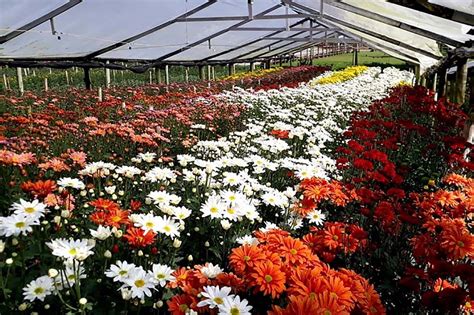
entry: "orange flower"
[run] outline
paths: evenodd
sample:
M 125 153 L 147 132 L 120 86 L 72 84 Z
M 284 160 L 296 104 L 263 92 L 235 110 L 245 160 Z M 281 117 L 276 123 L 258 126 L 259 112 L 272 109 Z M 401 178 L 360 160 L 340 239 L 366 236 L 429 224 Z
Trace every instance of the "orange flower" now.
M 324 246 L 328 247 L 330 249 L 335 249 L 341 246 L 343 240 L 344 234 L 344 229 L 337 225 L 330 225 L 325 229 L 322 235 L 321 240 L 323 242 Z
M 55 181 L 51 180 L 47 180 L 43 181 L 41 180 L 37 180 L 39 181 L 33 182 L 29 181 L 25 182 L 21 185 L 21 189 L 26 192 L 28 192 L 38 198 L 44 198 L 49 194 L 53 192 L 56 188 L 57 187 Z
M 320 314 L 318 306 L 314 301 L 314 300 L 308 297 L 300 296 L 292 296 L 288 298 L 290 301 L 285 310 L 277 306 L 273 306 L 272 310 L 268 312 L 268 315 L 298 315 L 296 314 L 307 315 Z
M 350 289 L 344 285 L 344 282 L 338 276 L 332 276 L 324 279 L 324 283 L 326 288 L 326 292 L 329 292 L 330 296 L 336 299 L 338 305 L 344 306 L 348 310 L 350 310 L 354 307 L 352 302 L 353 296 Z
M 275 251 L 281 256 L 284 263 L 288 263 L 292 265 L 297 263 L 302 264 L 309 259 L 312 255 L 311 250 L 299 240 L 291 237 L 275 236 L 277 237 L 273 237 L 273 242 L 276 246 Z
M 193 296 L 186 294 L 182 294 L 180 295 L 176 295 L 168 301 L 167 300 L 168 310 L 172 315 L 185 315 L 187 311 L 196 308 L 197 303 L 197 299 Z
M 94 207 L 98 210 L 110 211 L 112 210 L 119 209 L 119 205 L 116 203 L 112 201 L 107 199 L 99 198 L 99 199 L 89 202 L 90 205 Z
M 262 252 L 257 246 L 244 245 L 237 248 L 232 249 L 232 252 L 229 257 L 230 264 L 237 274 L 241 275 L 245 273 L 248 269 L 253 267 L 255 263 L 266 259 L 265 255 Z
M 250 274 L 251 280 L 251 284 L 256 287 L 257 290 L 264 293 L 266 295 L 270 295 L 274 298 L 277 298 L 285 289 L 285 274 L 281 271 L 272 263 L 268 261 L 265 261 L 256 263 L 254 268 L 254 272 Z
M 124 237 L 132 247 L 145 247 L 154 243 L 156 234 L 154 232 L 150 231 L 148 231 L 145 235 L 145 233 L 142 229 L 138 228 L 130 227 L 127 231 Z
M 466 257 L 471 258 L 474 256 L 474 235 L 469 232 L 466 228 L 454 225 L 448 225 L 450 221 L 462 221 L 460 220 L 447 220 L 443 227 L 443 231 L 440 236 L 441 241 L 440 246 L 447 254 L 450 259 L 455 260 L 462 259 Z
M 314 297 L 318 294 L 323 292 L 324 288 L 323 277 L 321 274 L 322 268 L 307 269 L 298 268 L 294 269 L 290 278 L 289 283 L 288 294 L 291 296 L 295 296 Z
M 340 304 L 338 300 L 332 293 L 326 291 L 321 294 L 319 294 L 315 300 L 317 307 L 317 312 L 314 314 L 323 315 L 348 315 L 350 314 L 344 306 Z
M 119 228 L 121 224 L 127 224 L 130 222 L 128 218 L 129 212 L 127 211 L 121 210 L 119 209 L 115 209 L 108 212 L 105 224 L 109 226 L 115 227 Z

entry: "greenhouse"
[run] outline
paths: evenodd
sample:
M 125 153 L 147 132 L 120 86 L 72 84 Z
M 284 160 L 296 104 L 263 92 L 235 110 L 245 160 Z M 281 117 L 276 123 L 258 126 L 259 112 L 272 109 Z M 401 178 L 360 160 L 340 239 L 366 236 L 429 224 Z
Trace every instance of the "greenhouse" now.
M 465 0 L 97 0 L 0 0 L 0 314 L 267 314 L 271 315 L 418 314 L 474 314 L 474 0 Z

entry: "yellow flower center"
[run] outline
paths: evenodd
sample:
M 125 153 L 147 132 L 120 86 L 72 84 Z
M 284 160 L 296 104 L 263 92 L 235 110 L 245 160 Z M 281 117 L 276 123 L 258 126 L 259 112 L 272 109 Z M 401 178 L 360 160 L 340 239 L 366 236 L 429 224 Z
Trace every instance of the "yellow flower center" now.
M 145 281 L 141 279 L 137 280 L 134 282 L 134 283 L 136 287 L 140 288 L 144 286 L 145 285 Z
M 232 195 L 229 197 L 230 202 L 231 201 L 235 201 L 236 200 L 236 196 Z
M 297 253 L 297 250 L 295 249 L 291 249 L 290 252 L 293 256 L 294 255 Z
M 148 228 L 150 228 L 154 227 L 154 226 L 153 222 L 148 222 L 144 225 Z
M 271 275 L 265 275 L 265 277 L 264 278 L 267 283 L 271 282 L 273 279 Z
M 76 248 L 72 248 L 69 250 L 69 254 L 74 256 L 75 255 L 77 254 L 77 249 Z
M 332 238 L 335 242 L 336 241 L 338 240 L 338 236 L 337 235 L 333 235 Z
M 39 287 L 38 287 L 34 289 L 34 293 L 37 295 L 44 293 L 45 290 L 43 288 Z
M 236 211 L 232 208 L 228 208 L 227 212 L 230 214 L 234 214 L 235 212 Z
M 179 307 L 182 312 L 186 312 L 184 311 L 188 310 L 188 306 L 185 304 L 181 304 Z
M 214 206 L 215 207 L 211 207 L 210 210 L 211 213 L 217 213 L 218 212 L 218 208 Z
M 159 279 L 164 279 L 165 277 L 165 275 L 163 274 L 158 274 L 156 277 Z
M 252 258 L 251 257 L 246 255 L 246 256 L 243 257 L 244 261 L 248 261 Z
M 31 213 L 30 214 L 35 212 L 37 210 L 33 207 L 28 207 L 23 210 L 27 213 Z
M 171 227 L 167 225 L 166 227 L 165 225 L 163 229 L 167 232 L 170 232 L 171 231 Z
M 128 273 L 128 271 L 124 270 L 120 270 L 118 274 L 121 276 L 127 275 Z
M 15 225 L 15 227 L 20 228 L 24 228 L 26 226 L 25 222 L 17 222 Z
M 325 310 L 323 313 L 323 315 L 332 315 L 332 312 L 329 310 Z
M 230 311 L 230 314 L 233 315 L 239 315 L 241 314 L 239 309 L 235 307 L 232 307 Z
M 457 244 L 459 247 L 464 247 L 464 242 L 460 241 L 458 241 Z
M 223 302 L 224 302 L 222 298 L 219 297 L 215 297 L 213 300 L 216 304 L 221 305 L 219 304 L 223 304 Z

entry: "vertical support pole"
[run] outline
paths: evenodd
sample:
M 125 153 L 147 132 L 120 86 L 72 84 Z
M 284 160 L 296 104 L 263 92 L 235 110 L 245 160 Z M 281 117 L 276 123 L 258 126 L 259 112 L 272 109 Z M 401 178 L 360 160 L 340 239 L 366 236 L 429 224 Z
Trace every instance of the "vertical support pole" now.
M 153 84 L 153 75 L 151 69 L 149 72 L 149 84 Z
M 111 80 L 110 74 L 110 70 L 109 68 L 105 68 L 105 76 L 106 80 L 105 84 L 106 88 L 110 88 Z M 109 62 L 107 59 L 106 64 L 109 64 Z
M 205 81 L 205 70 L 203 65 L 199 65 L 198 67 L 199 73 L 199 77 L 201 81 Z
M 48 82 L 48 78 L 44 78 L 44 90 L 47 92 L 49 89 Z
M 359 48 L 357 43 L 356 46 L 355 51 L 354 62 L 357 67 L 358 63 L 358 52 Z
M 415 66 L 415 77 L 416 81 L 415 81 L 416 83 L 414 84 L 419 85 L 420 83 L 420 65 L 418 64 L 416 65 Z
M 169 65 L 165 65 L 165 81 L 166 85 L 169 85 L 170 81 L 169 74 Z
M 474 114 L 474 78 L 472 75 L 469 80 L 470 92 L 470 101 L 469 101 L 471 113 L 472 111 Z M 471 118 L 473 121 L 474 124 L 474 117 L 471 117 Z
M 185 82 L 188 83 L 189 81 L 189 69 L 186 65 L 185 70 Z
M 85 67 L 83 68 L 84 74 L 84 78 L 85 88 L 89 90 L 91 90 L 91 84 L 90 73 L 90 69 L 89 67 Z
M 228 67 L 228 75 L 231 76 L 235 73 L 235 71 L 234 64 L 229 64 Z
M 207 65 L 207 78 L 209 82 L 211 79 L 211 66 L 209 65 Z
M 102 87 L 99 86 L 98 91 L 98 98 L 101 103 L 103 100 Z
M 215 80 L 215 66 L 213 66 L 211 67 L 212 73 L 212 80 Z
M 161 84 L 162 82 L 161 70 L 162 69 L 158 68 L 156 74 L 157 72 L 157 78 L 158 84 Z
M 447 74 L 447 69 L 445 68 L 441 68 L 439 71 L 439 80 L 437 94 L 438 94 L 438 98 L 441 98 L 445 96 L 446 94 Z
M 437 101 L 438 99 L 437 86 L 438 75 L 436 72 L 433 76 L 432 87 L 433 92 L 435 93 L 434 96 L 434 100 Z
M 69 85 L 70 84 L 69 75 L 67 70 L 65 70 L 66 84 Z
M 23 76 L 22 69 L 21 67 L 17 67 L 17 76 L 19 91 L 22 96 L 24 92 Z
M 466 93 L 467 77 L 468 71 L 467 62 L 467 58 L 463 58 L 458 60 L 457 70 L 456 75 L 456 92 L 455 96 L 456 102 L 460 104 L 464 104 L 465 100 Z
M 3 74 L 3 78 L 4 86 L 5 90 L 8 90 L 9 89 L 8 82 L 6 74 Z
M 265 67 L 266 69 L 270 69 L 271 67 L 271 59 L 269 59 L 265 61 Z

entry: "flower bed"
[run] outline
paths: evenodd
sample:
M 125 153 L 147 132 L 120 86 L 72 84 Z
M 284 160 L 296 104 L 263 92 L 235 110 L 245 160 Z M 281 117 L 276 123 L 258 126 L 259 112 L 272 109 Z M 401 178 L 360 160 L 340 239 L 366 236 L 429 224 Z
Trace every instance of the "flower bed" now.
M 327 84 L 332 84 L 339 83 L 350 80 L 356 77 L 361 74 L 369 68 L 365 66 L 352 66 L 354 67 L 349 67 L 343 70 L 333 72 L 329 72 L 328 74 L 316 79 L 310 80 L 310 85 Z
M 385 98 L 387 89 L 411 78 L 411 74 L 392 69 L 370 68 L 358 77 L 340 84 L 323 85 L 313 88 L 306 84 L 296 88 L 253 92 L 238 91 L 221 93 L 212 100 L 196 100 L 211 107 L 229 103 L 248 108 L 250 114 L 239 128 L 216 140 L 213 122 L 193 123 L 178 139 L 186 144 L 176 157 L 160 152 L 134 152 L 105 161 L 87 162 L 77 155 L 67 157 L 81 165 L 81 171 L 36 173 L 34 165 L 15 167 L 19 160 L 28 161 L 28 156 L 18 157 L 3 153 L 2 161 L 13 161 L 1 169 L 10 176 L 11 187 L 22 188 L 11 192 L 10 210 L 0 221 L 4 262 L 1 266 L 3 294 L 10 298 L 0 306 L 6 312 L 26 309 L 41 312 L 46 307 L 55 312 L 101 312 L 121 310 L 152 312 L 152 308 L 165 307 L 175 315 L 188 312 L 257 313 L 287 314 L 329 312 L 336 314 L 363 313 L 384 313 L 385 309 L 368 276 L 364 277 L 349 269 L 336 258 L 341 255 L 363 255 L 370 246 L 369 232 L 362 225 L 332 218 L 325 223 L 324 214 L 299 203 L 298 183 L 312 191 L 306 200 L 315 203 L 334 199 L 341 208 L 347 206 L 355 196 L 353 189 L 339 184 L 332 179 L 339 176 L 333 156 L 334 142 L 345 128 L 353 110 L 366 110 L 371 100 Z M 315 188 L 331 187 L 329 197 L 318 199 Z

